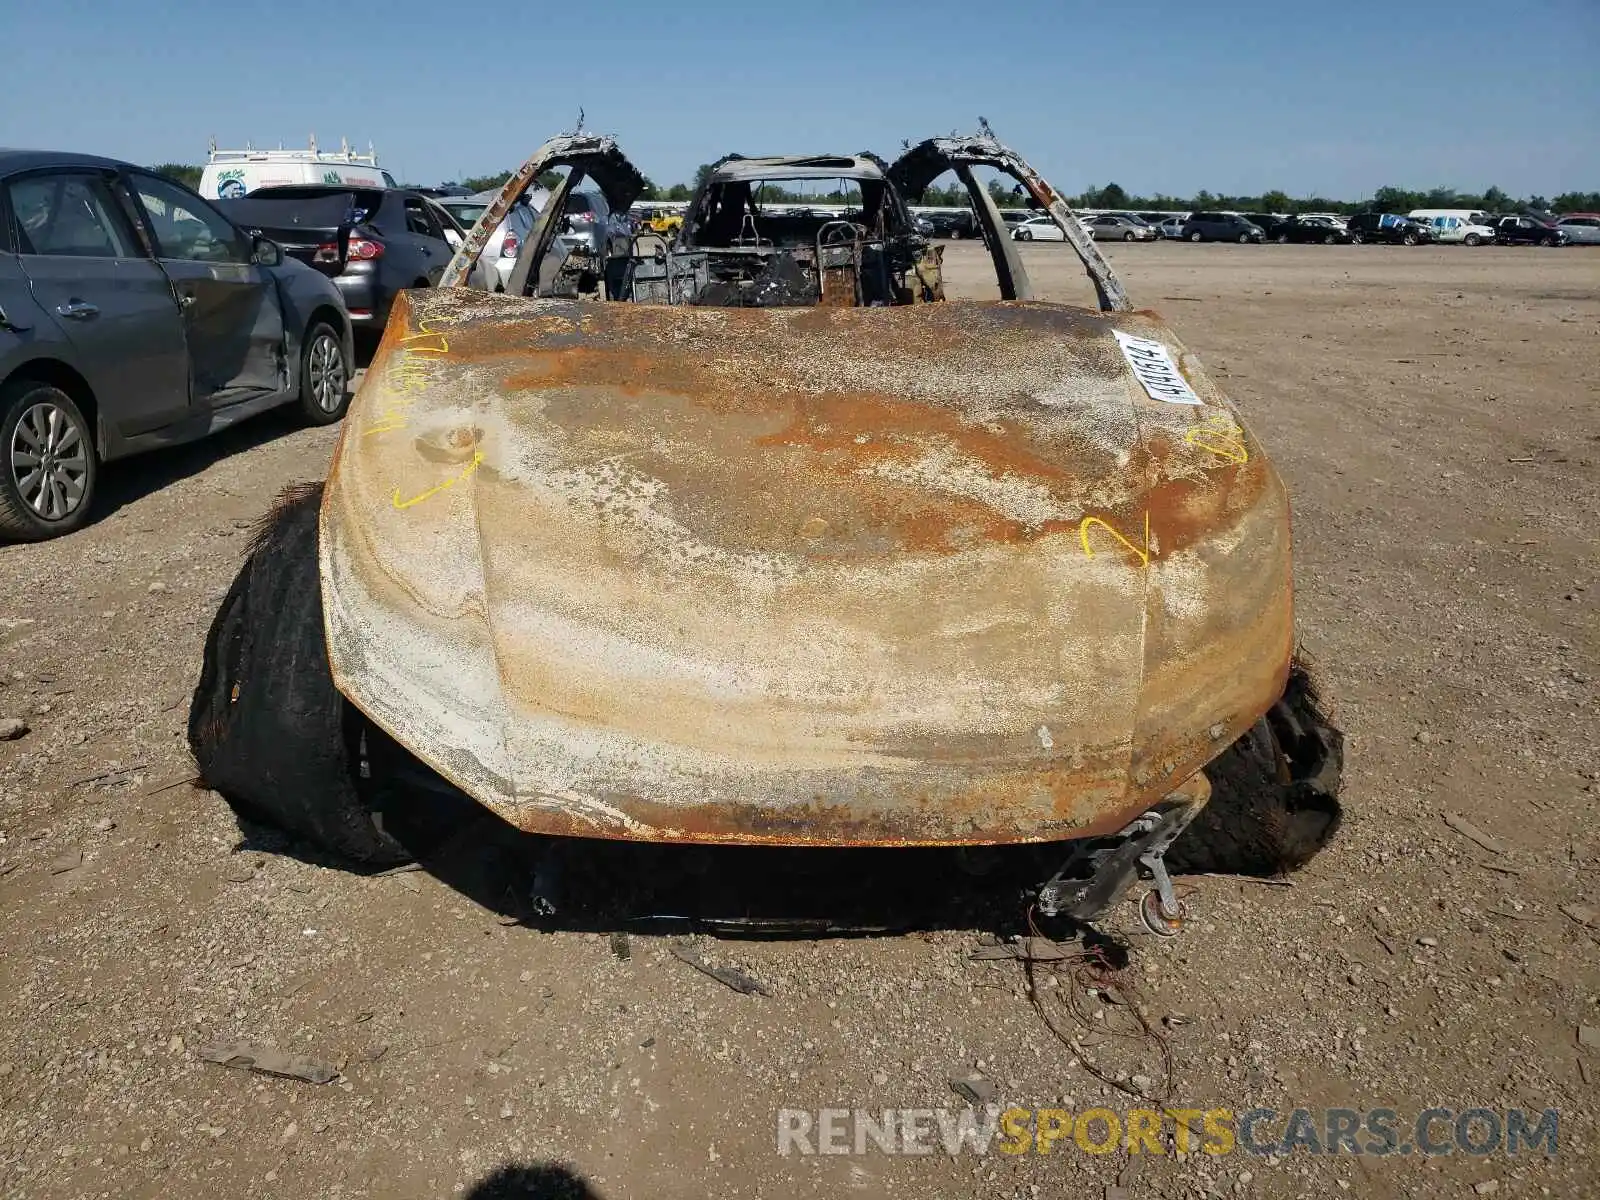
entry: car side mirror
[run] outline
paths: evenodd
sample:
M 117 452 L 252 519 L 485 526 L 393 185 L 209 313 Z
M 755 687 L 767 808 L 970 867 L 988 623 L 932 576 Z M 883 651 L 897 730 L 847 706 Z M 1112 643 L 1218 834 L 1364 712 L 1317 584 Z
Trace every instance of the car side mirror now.
M 267 238 L 257 235 L 252 239 L 251 262 L 257 266 L 267 268 L 281 266 L 284 260 L 283 250 L 277 243 Z

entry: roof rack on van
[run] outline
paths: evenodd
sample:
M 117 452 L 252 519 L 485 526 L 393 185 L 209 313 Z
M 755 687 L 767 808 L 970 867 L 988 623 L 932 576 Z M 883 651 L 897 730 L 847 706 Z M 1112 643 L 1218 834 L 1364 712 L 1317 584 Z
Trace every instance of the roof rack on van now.
M 370 142 L 366 153 L 352 152 L 347 139 L 341 139 L 341 148 L 337 152 L 319 150 L 315 135 L 311 134 L 308 150 L 285 150 L 281 144 L 274 150 L 257 150 L 248 141 L 244 150 L 219 150 L 213 137 L 209 151 L 211 164 L 254 162 L 326 163 L 378 167 L 377 156 Z

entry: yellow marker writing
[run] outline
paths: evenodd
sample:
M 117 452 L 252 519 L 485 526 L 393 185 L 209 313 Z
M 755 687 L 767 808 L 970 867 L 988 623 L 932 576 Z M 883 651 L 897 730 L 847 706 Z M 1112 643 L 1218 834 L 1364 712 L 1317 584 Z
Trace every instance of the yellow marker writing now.
M 419 504 L 469 478 L 476 470 L 484 459 L 482 450 L 477 450 L 468 464 L 456 475 L 408 499 L 402 499 L 400 489 L 396 488 L 392 496 L 392 505 L 397 510 L 403 510 Z
M 1085 517 L 1080 524 L 1080 540 L 1085 557 L 1092 559 L 1094 555 L 1089 539 L 1089 530 L 1092 525 L 1097 525 L 1107 530 L 1129 551 L 1139 559 L 1142 568 L 1147 568 L 1150 560 L 1149 545 L 1149 514 L 1147 509 L 1144 518 L 1144 548 L 1137 546 L 1108 521 L 1098 517 Z

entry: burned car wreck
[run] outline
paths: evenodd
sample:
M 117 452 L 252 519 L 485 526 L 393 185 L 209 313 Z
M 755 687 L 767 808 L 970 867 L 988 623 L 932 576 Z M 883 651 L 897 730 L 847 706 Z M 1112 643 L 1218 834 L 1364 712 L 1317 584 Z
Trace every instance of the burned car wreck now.
M 1279 869 L 1303 863 L 1337 828 L 1341 742 L 1294 657 L 1289 501 L 1278 475 L 1228 399 L 1154 312 L 1133 309 L 1119 281 L 1056 191 L 1010 149 L 987 135 L 926 140 L 891 165 L 869 155 L 723 159 L 712 168 L 671 239 L 647 232 L 587 263 L 579 252 L 549 266 L 568 196 L 598 186 L 613 212 L 627 211 L 644 182 L 610 138 L 567 134 L 543 145 L 490 203 L 436 289 L 404 293 L 347 419 L 325 487 L 288 495 L 268 520 L 213 625 L 188 727 L 203 779 L 235 805 L 351 858 L 396 861 L 396 780 L 418 795 L 461 794 L 531 834 L 644 842 L 798 847 L 1059 845 L 1035 892 L 1038 911 L 1086 923 L 1102 915 L 1138 877 L 1150 882 L 1140 913 L 1153 932 L 1175 933 L 1183 916 L 1166 865 Z M 1096 291 L 1097 309 L 1039 301 L 977 168 L 1008 174 L 1064 231 Z M 948 171 L 965 185 L 989 245 L 1000 301 L 946 300 L 939 250 L 917 232 L 906 205 Z M 505 210 L 551 168 L 565 168 L 501 296 L 459 287 Z M 844 179 L 851 200 L 844 212 L 787 211 L 763 198 L 769 184 Z M 1229 788 L 1232 807 L 1194 841 L 1214 786 Z

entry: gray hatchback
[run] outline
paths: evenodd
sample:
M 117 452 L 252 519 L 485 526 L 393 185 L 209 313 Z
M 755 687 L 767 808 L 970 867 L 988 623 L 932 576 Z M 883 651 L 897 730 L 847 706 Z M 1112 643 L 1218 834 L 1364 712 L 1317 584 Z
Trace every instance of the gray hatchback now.
M 0 150 L 0 455 L 0 537 L 38 540 L 68 532 L 88 519 L 99 463 L 206 436 L 267 408 L 295 402 L 313 425 L 336 422 L 346 410 L 353 357 L 349 319 L 338 290 L 317 271 L 284 257 L 278 245 L 235 226 L 191 190 L 137 166 L 103 158 L 52 152 Z

